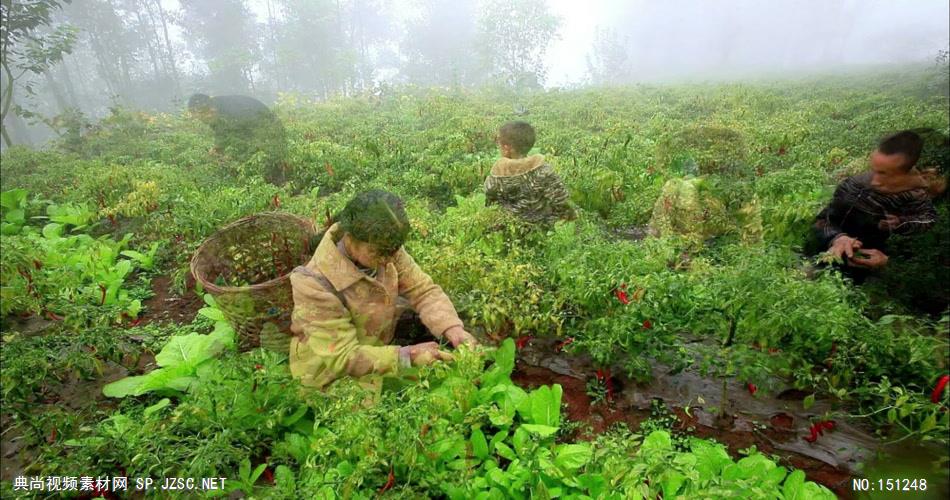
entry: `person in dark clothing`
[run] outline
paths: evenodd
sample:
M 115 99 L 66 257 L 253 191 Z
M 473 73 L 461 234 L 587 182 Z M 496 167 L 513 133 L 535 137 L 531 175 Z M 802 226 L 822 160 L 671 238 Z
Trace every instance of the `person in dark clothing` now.
M 843 263 L 842 270 L 857 281 L 862 281 L 873 271 L 883 268 L 887 264 L 886 241 L 893 234 L 914 234 L 928 230 L 935 224 L 937 213 L 927 189 L 928 182 L 915 167 L 924 143 L 919 135 L 911 131 L 903 131 L 884 138 L 869 158 L 870 171 L 847 178 L 839 184 L 830 203 L 818 215 L 813 227 L 812 240 L 806 249 L 812 255 L 825 251 Z
M 216 149 L 227 152 L 240 161 L 245 161 L 259 151 L 265 154 L 265 167 L 264 176 L 267 181 L 281 186 L 289 176 L 289 169 L 286 160 L 286 134 L 283 126 L 275 114 L 262 103 L 254 98 L 238 95 L 230 95 L 211 97 L 201 93 L 192 95 L 188 103 L 189 112 L 196 118 L 209 126 L 214 132 Z

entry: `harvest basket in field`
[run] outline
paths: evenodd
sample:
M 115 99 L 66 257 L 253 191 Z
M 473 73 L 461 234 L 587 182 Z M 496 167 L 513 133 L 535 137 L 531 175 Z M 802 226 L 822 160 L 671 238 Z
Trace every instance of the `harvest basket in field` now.
M 218 306 L 237 332 L 239 347 L 245 351 L 260 346 L 273 350 L 286 352 L 289 347 L 291 317 L 293 302 L 289 274 L 297 266 L 305 264 L 310 258 L 319 240 L 313 223 L 309 220 L 290 214 L 278 212 L 265 212 L 242 218 L 222 228 L 199 246 L 191 262 L 191 271 L 194 277 L 215 299 Z

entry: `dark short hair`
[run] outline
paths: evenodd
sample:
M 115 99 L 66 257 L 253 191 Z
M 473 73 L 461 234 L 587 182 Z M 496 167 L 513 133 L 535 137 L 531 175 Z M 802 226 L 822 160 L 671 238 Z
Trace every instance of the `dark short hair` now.
M 336 218 L 344 231 L 359 241 L 369 243 L 376 247 L 383 255 L 392 255 L 405 243 L 411 228 L 402 200 L 394 194 L 379 189 L 362 192 L 349 201 Z
M 877 148 L 882 154 L 890 155 L 901 154 L 907 158 L 907 162 L 905 165 L 905 170 L 910 170 L 918 161 L 921 155 L 923 148 L 923 140 L 919 134 L 909 130 L 905 130 L 887 136 L 881 139 Z
M 207 94 L 196 93 L 191 96 L 188 101 L 188 109 L 192 111 L 209 107 L 211 103 L 211 99 Z
M 499 143 L 512 147 L 517 154 L 524 155 L 528 153 L 534 145 L 536 138 L 535 130 L 531 125 L 523 121 L 512 121 L 506 123 L 499 129 L 498 136 Z

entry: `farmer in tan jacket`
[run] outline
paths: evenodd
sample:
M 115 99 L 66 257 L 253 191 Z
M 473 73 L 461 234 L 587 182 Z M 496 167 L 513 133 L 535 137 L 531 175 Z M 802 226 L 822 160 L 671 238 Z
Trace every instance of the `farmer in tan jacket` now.
M 474 344 L 475 340 L 464 328 L 451 301 L 402 247 L 410 228 L 402 201 L 392 193 L 376 190 L 362 193 L 349 202 L 325 235 L 308 264 L 296 268 L 291 275 L 294 304 L 291 329 L 295 335 L 290 345 L 290 368 L 294 377 L 300 378 L 303 385 L 321 388 L 341 376 L 361 377 L 372 374 L 396 374 L 401 367 L 420 366 L 439 360 L 452 360 L 451 354 L 440 350 L 436 341 L 402 347 L 390 345 L 398 317 L 397 298 L 403 295 L 435 338 L 445 337 L 454 347 L 463 343 Z

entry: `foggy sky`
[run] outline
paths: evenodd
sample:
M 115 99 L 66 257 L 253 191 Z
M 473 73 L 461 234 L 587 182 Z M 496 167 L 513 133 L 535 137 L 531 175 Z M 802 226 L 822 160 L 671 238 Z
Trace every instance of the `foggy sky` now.
M 814 71 L 860 65 L 929 61 L 950 45 L 950 3 L 946 0 L 547 0 L 550 10 L 561 18 L 559 37 L 551 46 L 545 59 L 548 72 L 547 87 L 581 85 L 588 80 L 587 56 L 591 53 L 595 29 L 609 29 L 623 41 L 632 65 L 632 81 L 655 81 L 673 78 L 715 78 L 766 72 Z M 413 0 L 394 0 L 390 13 L 402 25 L 418 11 Z M 265 0 L 250 0 L 251 8 L 260 19 L 266 16 Z M 164 0 L 173 5 L 176 0 Z
M 946 50 L 950 44 L 950 2 L 942 0 L 598 0 L 579 2 L 569 0 L 549 0 L 552 7 L 564 17 L 563 39 L 550 51 L 550 85 L 578 82 L 584 69 L 583 54 L 590 45 L 595 26 L 606 27 L 627 38 L 626 46 L 636 70 L 635 79 L 652 80 L 678 76 L 708 77 L 738 73 L 811 70 L 858 65 L 913 62 L 934 59 L 938 50 Z

